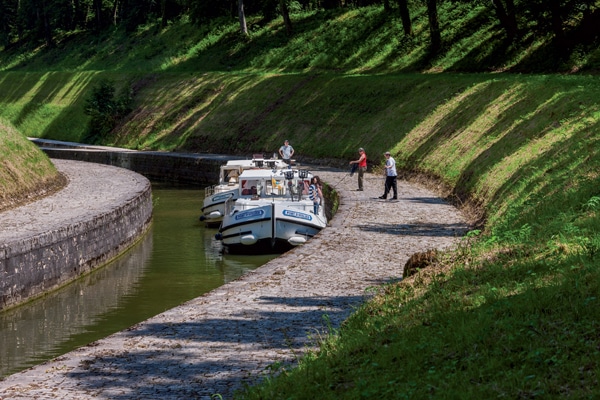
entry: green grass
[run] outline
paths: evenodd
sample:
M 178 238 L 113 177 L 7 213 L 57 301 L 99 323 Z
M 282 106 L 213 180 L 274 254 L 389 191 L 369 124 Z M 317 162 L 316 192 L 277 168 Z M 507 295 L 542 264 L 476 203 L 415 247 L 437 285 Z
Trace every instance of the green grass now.
M 295 369 L 275 363 L 266 373 L 265 383 L 237 396 L 250 399 L 461 398 L 596 398 L 600 394 L 597 378 L 599 370 L 598 299 L 600 236 L 600 166 L 599 147 L 600 95 L 597 72 L 600 56 L 597 47 L 581 48 L 559 62 L 559 71 L 581 71 L 573 75 L 539 74 L 558 65 L 548 38 L 527 36 L 521 46 L 507 46 L 490 16 L 473 4 L 443 3 L 442 19 L 444 50 L 433 59 L 428 52 L 426 16 L 422 8 L 413 13 L 415 37 L 402 38 L 398 17 L 385 18 L 380 7 L 294 15 L 295 36 L 286 37 L 281 21 L 261 25 L 258 20 L 250 20 L 250 39 L 239 38 L 236 22 L 222 21 L 196 29 L 181 20 L 161 30 L 149 24 L 130 38 L 117 31 L 91 38 L 82 32 L 63 39 L 56 50 L 37 49 L 0 53 L 0 116 L 29 136 L 78 141 L 85 137 L 88 118 L 83 112 L 84 101 L 100 79 L 110 79 L 119 88 L 131 85 L 134 90 L 134 111 L 104 143 L 132 148 L 239 154 L 272 153 L 287 137 L 302 159 L 320 158 L 344 167 L 362 146 L 376 166 L 385 150 L 391 150 L 403 171 L 433 177 L 449 200 L 474 210 L 481 224 L 465 238 L 457 250 L 440 254 L 437 264 L 400 283 L 382 286 L 378 296 L 355 312 L 344 325 L 324 338 L 319 352 L 309 353 Z M 526 74 L 505 74 L 498 71 L 530 72 Z
M 446 75 L 433 77 L 418 75 L 380 78 L 396 90 L 384 103 L 391 109 L 386 117 L 384 133 L 361 133 L 361 129 L 341 129 L 342 134 L 364 141 L 388 142 L 401 168 L 436 177 L 449 188 L 448 197 L 476 204 L 488 217 L 482 230 L 473 231 L 457 251 L 444 254 L 436 266 L 400 283 L 381 288 L 379 297 L 359 309 L 341 328 L 323 342 L 320 351 L 308 355 L 297 369 L 274 368 L 280 375 L 238 397 L 252 399 L 430 398 L 555 397 L 596 398 L 600 393 L 596 377 L 599 371 L 598 300 L 600 233 L 600 165 L 599 150 L 600 92 L 593 77 L 468 75 Z M 361 77 L 360 91 L 377 91 L 376 78 Z M 349 121 L 360 121 L 362 114 L 344 106 L 348 101 L 339 105 Z M 372 110 L 374 125 L 382 118 Z M 344 92 L 337 84 L 327 90 Z
M 20 203 L 36 193 L 57 179 L 58 173 L 46 155 L 19 132 L 11 125 L 1 119 L 0 121 L 0 211 Z

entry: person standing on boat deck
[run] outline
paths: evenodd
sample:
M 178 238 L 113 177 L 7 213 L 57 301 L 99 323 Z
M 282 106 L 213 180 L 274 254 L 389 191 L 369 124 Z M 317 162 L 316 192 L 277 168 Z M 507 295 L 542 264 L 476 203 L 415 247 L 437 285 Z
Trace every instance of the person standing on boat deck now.
M 291 163 L 291 158 L 294 154 L 294 150 L 292 146 L 290 145 L 288 140 L 284 140 L 284 145 L 280 147 L 279 152 L 279 153 L 285 163 L 286 162 L 289 166 Z
M 363 148 L 359 148 L 358 152 L 360 156 L 358 160 L 350 161 L 350 164 L 358 164 L 358 187 L 357 191 L 363 191 L 363 181 L 364 173 L 366 172 L 367 168 L 367 157 L 365 152 Z
M 322 184 L 320 178 L 317 176 L 312 176 L 311 183 L 309 187 L 309 197 L 313 202 L 313 211 L 316 216 L 319 211 L 320 202 L 323 197 L 322 192 Z
M 393 197 L 389 200 L 397 200 L 397 175 L 395 161 L 389 151 L 384 153 L 386 158 L 385 173 L 386 173 L 385 190 L 383 196 L 378 197 L 381 199 L 386 199 L 388 194 L 392 188 L 393 192 Z

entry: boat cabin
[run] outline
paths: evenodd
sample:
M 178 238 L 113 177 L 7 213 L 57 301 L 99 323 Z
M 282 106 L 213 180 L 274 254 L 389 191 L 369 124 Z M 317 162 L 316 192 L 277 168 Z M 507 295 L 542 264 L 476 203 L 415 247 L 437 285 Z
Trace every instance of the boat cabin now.
M 308 187 L 312 176 L 308 170 L 297 169 L 275 170 L 262 169 L 260 170 L 246 170 L 238 177 L 240 185 L 240 196 L 247 196 L 267 197 L 280 196 L 289 196 L 299 200 L 302 195 L 307 195 Z

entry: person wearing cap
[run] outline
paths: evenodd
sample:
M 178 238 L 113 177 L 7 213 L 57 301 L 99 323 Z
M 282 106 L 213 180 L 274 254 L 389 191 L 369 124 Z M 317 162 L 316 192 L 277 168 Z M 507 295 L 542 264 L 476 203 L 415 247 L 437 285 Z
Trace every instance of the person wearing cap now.
M 286 162 L 289 166 L 291 163 L 291 158 L 294 154 L 294 150 L 292 146 L 290 145 L 288 140 L 284 140 L 284 145 L 280 147 L 279 152 L 279 153 L 285 163 Z
M 395 163 L 394 159 L 391 155 L 389 151 L 384 153 L 386 159 L 385 170 L 386 176 L 385 187 L 385 191 L 383 195 L 378 198 L 382 199 L 386 199 L 388 194 L 392 188 L 393 192 L 393 197 L 389 200 L 397 200 L 397 175 Z
M 350 164 L 358 164 L 358 187 L 357 191 L 363 191 L 363 181 L 364 173 L 366 172 L 367 168 L 367 157 L 365 152 L 363 148 L 359 148 L 358 150 L 359 154 L 359 159 L 352 161 L 350 161 Z

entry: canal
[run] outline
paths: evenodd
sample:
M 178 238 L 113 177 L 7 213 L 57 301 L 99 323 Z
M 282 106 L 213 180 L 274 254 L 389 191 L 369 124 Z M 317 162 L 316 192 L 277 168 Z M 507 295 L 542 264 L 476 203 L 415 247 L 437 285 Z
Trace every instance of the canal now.
M 222 255 L 221 244 L 212 239 L 217 230 L 206 228 L 198 221 L 204 193 L 204 189 L 176 187 L 160 184 L 153 184 L 154 217 L 151 228 L 134 247 L 108 265 L 63 288 L 22 306 L 0 313 L 0 378 L 53 358 L 124 329 L 214 289 L 273 259 L 277 255 L 251 256 Z

